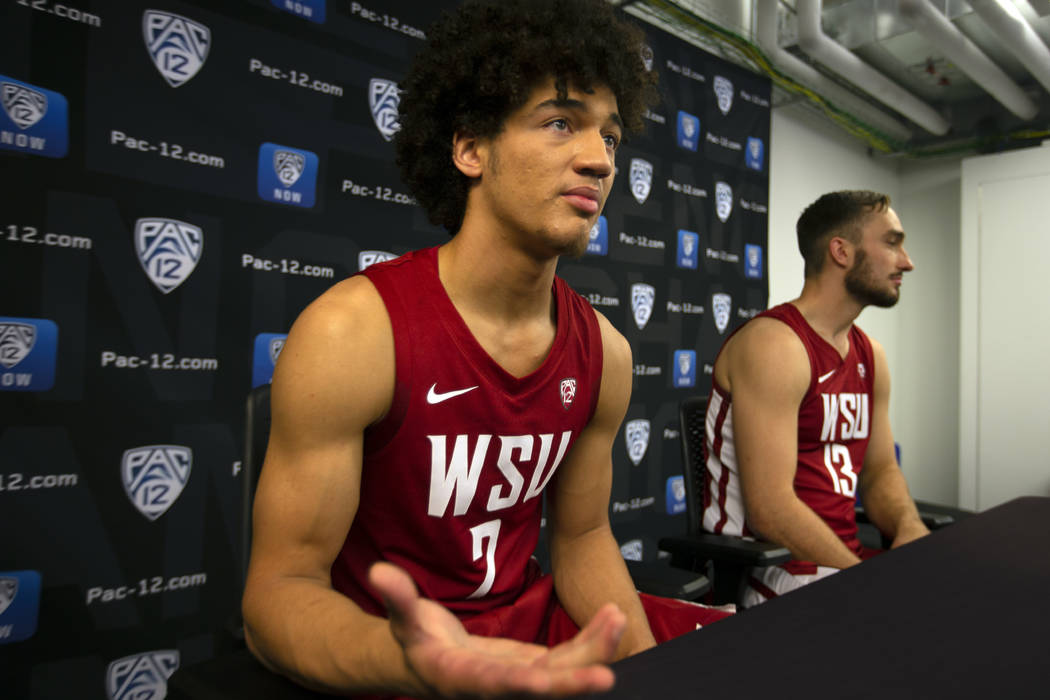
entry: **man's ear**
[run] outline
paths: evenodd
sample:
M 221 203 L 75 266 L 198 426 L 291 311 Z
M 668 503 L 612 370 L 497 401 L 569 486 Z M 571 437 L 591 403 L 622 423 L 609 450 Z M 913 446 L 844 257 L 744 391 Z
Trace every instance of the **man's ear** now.
M 854 254 L 854 244 L 847 239 L 838 236 L 834 236 L 829 240 L 828 249 L 829 256 L 833 262 L 846 269 L 851 267 Z
M 464 132 L 456 132 L 453 137 L 452 148 L 452 160 L 457 169 L 469 178 L 477 178 L 481 176 L 483 169 L 483 146 L 480 139 L 472 134 Z

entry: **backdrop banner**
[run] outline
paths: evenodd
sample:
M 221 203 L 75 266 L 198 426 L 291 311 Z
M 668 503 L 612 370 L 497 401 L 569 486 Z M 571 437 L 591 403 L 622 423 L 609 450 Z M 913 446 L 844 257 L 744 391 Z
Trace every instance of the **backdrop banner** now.
M 242 437 L 245 395 L 269 380 L 289 328 L 301 310 L 331 285 L 378 261 L 449 240 L 446 232 L 431 225 L 398 176 L 393 150 L 401 78 L 433 19 L 453 1 L 245 0 L 240 2 L 85 0 L 12 0 L 0 5 L 0 524 L 0 696 L 14 698 L 162 698 L 175 668 L 212 657 L 234 643 L 227 627 L 239 607 Z M 559 273 L 627 336 L 634 353 L 634 393 L 615 451 L 611 520 L 625 558 L 654 560 L 659 537 L 686 527 L 676 404 L 683 396 L 708 392 L 715 355 L 729 332 L 766 307 L 770 82 L 647 25 L 651 69 L 659 74 L 661 101 L 647 116 L 647 131 L 620 147 L 614 191 L 581 259 L 561 261 Z

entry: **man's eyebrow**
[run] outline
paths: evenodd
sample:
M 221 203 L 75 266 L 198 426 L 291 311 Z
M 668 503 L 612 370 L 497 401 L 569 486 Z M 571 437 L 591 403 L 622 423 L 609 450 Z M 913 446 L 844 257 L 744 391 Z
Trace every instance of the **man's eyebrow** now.
M 583 101 L 572 98 L 551 98 L 536 105 L 533 112 L 536 112 L 548 107 L 552 107 L 580 111 L 587 111 L 588 107 Z M 625 127 L 619 114 L 615 112 L 610 112 L 608 119 L 613 122 L 622 129 Z

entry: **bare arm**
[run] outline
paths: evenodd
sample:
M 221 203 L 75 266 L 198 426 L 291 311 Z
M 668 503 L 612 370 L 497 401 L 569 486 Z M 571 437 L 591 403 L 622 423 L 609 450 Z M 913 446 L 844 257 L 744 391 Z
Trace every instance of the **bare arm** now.
M 420 598 L 408 574 L 389 564 L 374 565 L 368 578 L 387 606 L 390 620 L 367 614 L 348 598 L 331 589 L 330 570 L 356 514 L 359 496 L 364 429 L 383 415 L 390 405 L 394 384 L 393 339 L 388 317 L 376 290 L 360 276 L 337 285 L 303 312 L 289 335 L 275 374 L 272 397 L 273 425 L 265 463 L 255 499 L 252 554 L 242 605 L 248 646 L 265 665 L 309 687 L 334 692 L 409 694 L 416 697 L 554 697 L 607 689 L 613 682 L 612 672 L 601 664 L 611 659 L 623 627 L 623 615 L 609 605 L 575 639 L 549 650 L 541 646 L 469 635 L 454 616 L 435 602 Z
M 611 451 L 629 402 L 632 378 L 631 350 L 626 341 L 602 315 L 598 314 L 604 348 L 603 371 L 597 408 L 591 422 L 580 435 L 566 460 L 559 469 L 552 488 L 548 490 L 548 509 L 552 566 L 556 590 L 560 601 L 574 621 L 581 626 L 593 617 L 603 603 L 613 602 L 627 615 L 627 628 L 617 650 L 618 658 L 639 652 L 655 645 L 644 611 L 610 527 L 608 513 L 612 479 Z
M 787 547 L 795 558 L 837 568 L 845 568 L 859 562 L 858 558 L 813 510 L 799 499 L 794 490 L 798 444 L 798 410 L 810 382 L 810 365 L 805 349 L 794 333 L 784 324 L 771 319 L 757 319 L 739 332 L 723 352 L 718 364 L 726 362 L 724 369 L 716 366 L 715 373 L 726 377 L 731 392 L 735 445 L 748 526 L 763 538 Z
M 903 475 L 895 458 L 892 433 L 889 423 L 889 401 L 890 381 L 888 368 L 883 347 L 873 340 L 874 368 L 874 383 L 872 425 L 869 443 L 859 481 L 861 498 L 868 515 L 881 532 L 892 538 L 894 548 L 930 533 L 919 517 Z

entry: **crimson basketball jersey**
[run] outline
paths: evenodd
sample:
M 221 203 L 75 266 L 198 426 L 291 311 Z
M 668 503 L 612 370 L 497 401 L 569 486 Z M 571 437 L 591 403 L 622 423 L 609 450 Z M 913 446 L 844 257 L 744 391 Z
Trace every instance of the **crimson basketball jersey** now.
M 532 555 L 538 541 L 543 491 L 595 411 L 602 371 L 602 343 L 596 316 L 589 304 L 556 277 L 553 288 L 557 312 L 557 331 L 551 350 L 540 367 L 525 377 L 515 378 L 495 362 L 476 341 L 444 290 L 437 273 L 437 248 L 429 248 L 369 267 L 363 273 L 381 294 L 393 328 L 397 387 L 387 416 L 366 431 L 359 507 L 345 543 L 331 570 L 333 587 L 350 597 L 369 613 L 386 614 L 366 583 L 367 568 L 379 559 L 404 567 L 423 594 L 463 617 L 512 603 L 541 573 Z
M 861 553 L 854 511 L 857 484 L 870 436 L 874 365 L 871 342 L 855 324 L 849 331 L 849 350 L 844 359 L 835 348 L 816 333 L 793 304 L 786 303 L 768 310 L 757 316 L 776 319 L 788 325 L 802 341 L 809 357 L 811 375 L 809 387 L 799 407 L 798 424 L 798 457 L 794 489 L 799 498 L 821 517 L 852 551 Z M 703 528 L 718 534 L 751 535 L 746 523 L 735 450 L 731 397 L 715 380 L 706 415 L 704 501 Z

